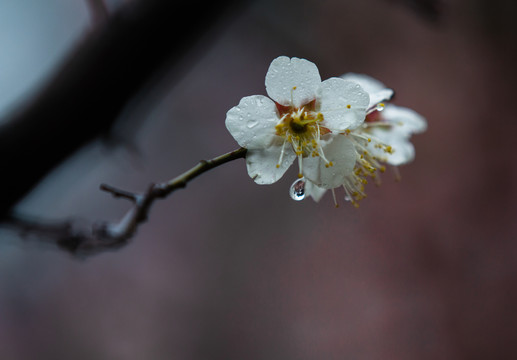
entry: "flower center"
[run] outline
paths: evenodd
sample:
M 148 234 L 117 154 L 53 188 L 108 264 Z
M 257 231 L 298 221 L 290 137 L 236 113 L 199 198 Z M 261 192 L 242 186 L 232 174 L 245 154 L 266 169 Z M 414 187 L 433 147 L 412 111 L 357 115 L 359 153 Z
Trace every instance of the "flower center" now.
M 314 110 L 315 106 L 315 100 L 299 108 L 290 107 L 276 104 L 281 116 L 280 121 L 275 128 L 277 135 L 284 138 L 284 142 L 279 160 L 277 166 L 278 169 L 282 161 L 286 143 L 290 143 L 299 160 L 299 169 L 300 167 L 299 177 L 302 177 L 302 159 L 309 156 L 319 156 L 325 161 L 327 166 L 332 166 L 332 163 L 325 158 L 319 141 L 322 135 L 331 131 L 321 125 L 324 119 L 323 114 Z

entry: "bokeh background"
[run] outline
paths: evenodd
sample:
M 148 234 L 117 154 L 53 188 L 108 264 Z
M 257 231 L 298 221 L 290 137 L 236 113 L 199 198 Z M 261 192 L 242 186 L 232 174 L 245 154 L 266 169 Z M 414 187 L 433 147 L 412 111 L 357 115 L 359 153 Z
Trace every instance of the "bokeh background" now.
M 389 171 L 384 174 L 382 187 L 369 186 L 368 197 L 357 210 L 340 199 L 341 206 L 336 210 L 329 194 L 319 203 L 291 201 L 287 191 L 296 174 L 294 169 L 275 185 L 258 186 L 247 176 L 244 161 L 237 160 L 209 172 L 154 206 L 149 219 L 126 247 L 80 260 L 35 237 L 4 228 L 0 231 L 0 359 L 513 359 L 517 358 L 517 211 L 515 139 L 517 124 L 514 100 L 516 93 L 517 2 L 509 0 L 443 0 L 437 18 L 418 10 L 411 1 L 267 0 L 253 1 L 220 20 L 183 61 L 180 75 L 166 76 L 132 102 L 118 119 L 116 134 L 130 145 L 114 147 L 95 140 L 53 171 L 16 209 L 21 213 L 51 219 L 118 220 L 129 205 L 98 190 L 100 182 L 135 191 L 144 190 L 150 182 L 165 181 L 192 167 L 200 159 L 214 157 L 238 147 L 224 126 L 225 112 L 246 95 L 265 94 L 264 79 L 270 61 L 280 55 L 303 57 L 317 63 L 323 79 L 351 71 L 372 75 L 397 91 L 394 103 L 415 109 L 428 119 L 428 132 L 413 137 L 417 155 L 414 163 L 401 167 L 402 181 L 397 183 Z M 0 115 L 9 114 L 40 88 L 66 55 L 95 25 L 85 0 L 1 0 L 0 11 Z M 109 11 L 116 11 L 125 1 L 109 1 Z

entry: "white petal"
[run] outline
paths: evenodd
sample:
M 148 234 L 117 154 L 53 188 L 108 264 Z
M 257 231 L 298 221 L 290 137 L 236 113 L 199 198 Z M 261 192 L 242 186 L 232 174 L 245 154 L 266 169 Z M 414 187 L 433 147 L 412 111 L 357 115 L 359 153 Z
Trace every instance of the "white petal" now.
M 305 192 L 306 196 L 310 196 L 312 197 L 314 201 L 319 202 L 325 193 L 328 190 L 317 186 L 310 181 L 307 180 L 305 186 Z
M 371 135 L 382 142 L 391 146 L 393 150 L 392 154 L 387 153 L 383 150 L 379 148 L 370 148 L 369 150 L 373 156 L 374 156 L 389 164 L 397 166 L 411 162 L 415 156 L 415 152 L 414 147 L 407 136 L 403 133 L 392 129 L 388 130 L 380 128 L 373 128 L 371 131 Z
M 369 105 L 369 95 L 364 91 L 360 85 L 354 82 L 344 80 L 340 78 L 331 78 L 322 82 L 318 92 L 319 96 L 319 111 L 323 114 L 325 122 L 324 125 L 330 129 L 336 131 L 343 131 L 347 129 L 354 129 L 363 123 L 366 115 L 366 111 Z
M 369 93 L 370 97 L 369 109 L 380 103 L 390 100 L 394 93 L 395 92 L 391 89 L 386 88 L 380 91 L 372 93 Z
M 279 168 L 276 167 L 278 163 L 282 149 L 282 146 L 273 146 L 263 149 L 256 149 L 248 150 L 246 157 L 246 163 L 249 176 L 258 184 L 271 184 L 280 179 L 293 162 L 296 156 L 290 145 L 286 144 L 282 162 Z
M 341 76 L 342 79 L 351 81 L 359 83 L 363 89 L 369 93 L 380 91 L 387 88 L 384 84 L 378 80 L 374 78 L 364 74 L 352 73 L 348 73 Z
M 241 147 L 252 149 L 268 147 L 276 133 L 275 127 L 279 121 L 275 103 L 270 99 L 261 95 L 255 95 L 242 98 L 239 104 L 228 111 L 226 119 L 226 127 Z
M 396 166 L 402 165 L 410 162 L 414 160 L 415 156 L 415 150 L 413 144 L 408 140 L 404 140 L 406 141 L 401 141 L 393 143 L 392 147 L 394 152 L 388 155 L 387 163 Z
M 326 162 L 320 157 L 308 157 L 303 160 L 303 173 L 307 179 L 311 181 L 318 186 L 327 189 L 335 188 L 343 184 L 345 177 L 350 176 L 355 166 L 356 158 L 356 154 L 354 146 L 352 142 L 347 136 L 340 134 L 326 134 L 321 141 L 323 152 L 327 160 L 332 162 L 333 166 L 326 167 Z
M 390 100 L 394 93 L 392 89 L 387 88 L 383 83 L 369 76 L 362 74 L 348 73 L 341 76 L 342 79 L 352 81 L 357 83 L 369 94 L 370 98 L 369 108 L 374 106 L 381 102 Z
M 423 117 L 414 111 L 408 108 L 397 106 L 392 104 L 388 104 L 385 108 L 382 113 L 382 118 L 394 124 L 394 126 L 404 133 L 408 134 L 419 133 L 424 132 L 427 128 L 427 123 L 424 117 Z
M 267 73 L 265 82 L 267 94 L 275 101 L 281 105 L 299 107 L 315 99 L 317 88 L 321 82 L 321 78 L 318 70 L 315 64 L 305 59 L 291 58 L 282 56 L 273 60 Z

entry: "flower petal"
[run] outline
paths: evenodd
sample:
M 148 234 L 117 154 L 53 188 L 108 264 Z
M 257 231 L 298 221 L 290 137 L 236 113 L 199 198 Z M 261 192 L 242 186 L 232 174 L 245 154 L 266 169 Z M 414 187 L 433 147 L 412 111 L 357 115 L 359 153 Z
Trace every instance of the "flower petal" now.
M 354 129 L 363 123 L 369 103 L 369 95 L 364 91 L 360 85 L 354 82 L 344 80 L 340 78 L 331 78 L 322 82 L 318 92 L 319 98 L 320 112 L 324 115 L 325 126 L 334 131 L 343 131 L 347 129 Z
M 392 146 L 394 152 L 389 155 L 386 162 L 391 165 L 397 166 L 405 164 L 410 162 L 414 160 L 415 156 L 415 150 L 413 144 L 408 140 L 400 139 L 400 141 L 394 142 Z
M 424 132 L 427 128 L 427 123 L 424 117 L 412 110 L 408 108 L 398 106 L 391 104 L 387 104 L 382 114 L 382 118 L 389 122 L 394 123 L 394 125 L 398 130 L 396 131 L 401 131 L 409 135 L 411 134 Z
M 389 154 L 380 148 L 373 148 L 369 149 L 372 155 L 384 162 L 396 166 L 408 163 L 414 159 L 415 155 L 414 147 L 410 141 L 408 136 L 401 132 L 394 131 L 393 129 L 373 128 L 371 131 L 371 135 L 383 143 L 390 145 L 393 149 L 393 153 Z
M 226 119 L 226 127 L 241 147 L 251 149 L 268 147 L 275 136 L 275 127 L 279 120 L 275 103 L 270 99 L 261 95 L 255 95 L 242 98 L 239 104 L 228 111 Z
M 283 158 L 279 168 L 276 167 L 278 163 L 282 149 L 282 145 L 278 146 L 275 145 L 268 148 L 248 150 L 246 157 L 246 163 L 249 176 L 258 184 L 271 184 L 280 179 L 293 162 L 296 156 L 294 152 L 290 146 L 285 146 Z
M 318 186 L 327 189 L 336 188 L 344 183 L 344 179 L 352 173 L 356 162 L 356 152 L 352 141 L 347 136 L 340 134 L 327 134 L 322 137 L 321 143 L 324 154 L 327 160 L 333 163 L 333 166 L 326 167 L 326 162 L 320 157 L 308 157 L 303 160 L 303 173 L 307 179 L 311 181 Z
M 381 102 L 390 100 L 394 93 L 392 89 L 387 88 L 383 83 L 369 76 L 362 74 L 352 73 L 348 73 L 341 76 L 342 79 L 352 81 L 357 83 L 369 94 L 370 98 L 369 109 Z
M 325 193 L 328 190 L 317 186 L 310 181 L 307 180 L 305 186 L 305 195 L 307 196 L 311 196 L 315 202 L 319 202 Z
M 294 58 L 289 58 L 284 55 L 273 60 L 267 73 L 265 82 L 267 94 L 275 101 L 281 105 L 299 107 L 311 101 L 315 98 L 317 88 L 321 82 L 321 78 L 318 70 L 315 64 L 305 59 Z
M 342 79 L 351 81 L 359 83 L 363 89 L 369 93 L 380 91 L 387 88 L 384 84 L 378 80 L 374 78 L 364 74 L 354 73 L 347 73 L 341 76 Z

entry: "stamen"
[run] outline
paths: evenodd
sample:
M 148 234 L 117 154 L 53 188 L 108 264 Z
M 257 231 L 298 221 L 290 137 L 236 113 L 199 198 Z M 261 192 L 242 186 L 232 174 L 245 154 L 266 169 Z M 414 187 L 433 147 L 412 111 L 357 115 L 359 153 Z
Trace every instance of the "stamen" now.
M 302 166 L 303 162 L 302 160 L 303 158 L 301 154 L 299 155 L 298 156 L 299 172 L 298 177 L 301 178 L 303 177 L 303 164 Z
M 366 115 L 368 115 L 376 111 L 380 111 L 384 110 L 385 106 L 385 104 L 383 103 L 379 103 L 375 104 L 366 110 Z
M 318 148 L 319 154 L 322 160 L 323 159 L 325 161 L 325 165 L 327 168 L 334 165 L 333 164 L 333 163 L 326 158 L 324 153 L 323 150 L 322 146 L 320 145 Z
M 286 138 L 285 138 L 282 146 L 280 156 L 278 162 L 276 166 L 276 168 L 280 168 L 281 164 L 283 160 L 284 153 L 285 147 L 286 144 L 288 139 Z
M 353 199 L 348 189 L 344 184 L 343 187 L 345 191 L 346 194 L 345 199 L 347 201 L 352 201 Z
M 297 87 L 295 85 L 291 90 L 291 106 L 294 107 L 294 102 L 293 91 L 296 90 Z
M 336 208 L 340 207 L 339 206 L 339 204 L 337 202 L 336 196 L 334 188 L 331 189 L 331 190 L 333 198 L 334 203 Z
M 393 166 L 392 168 L 395 176 L 395 180 L 398 182 L 402 181 L 401 180 L 401 175 L 399 170 L 397 166 Z

